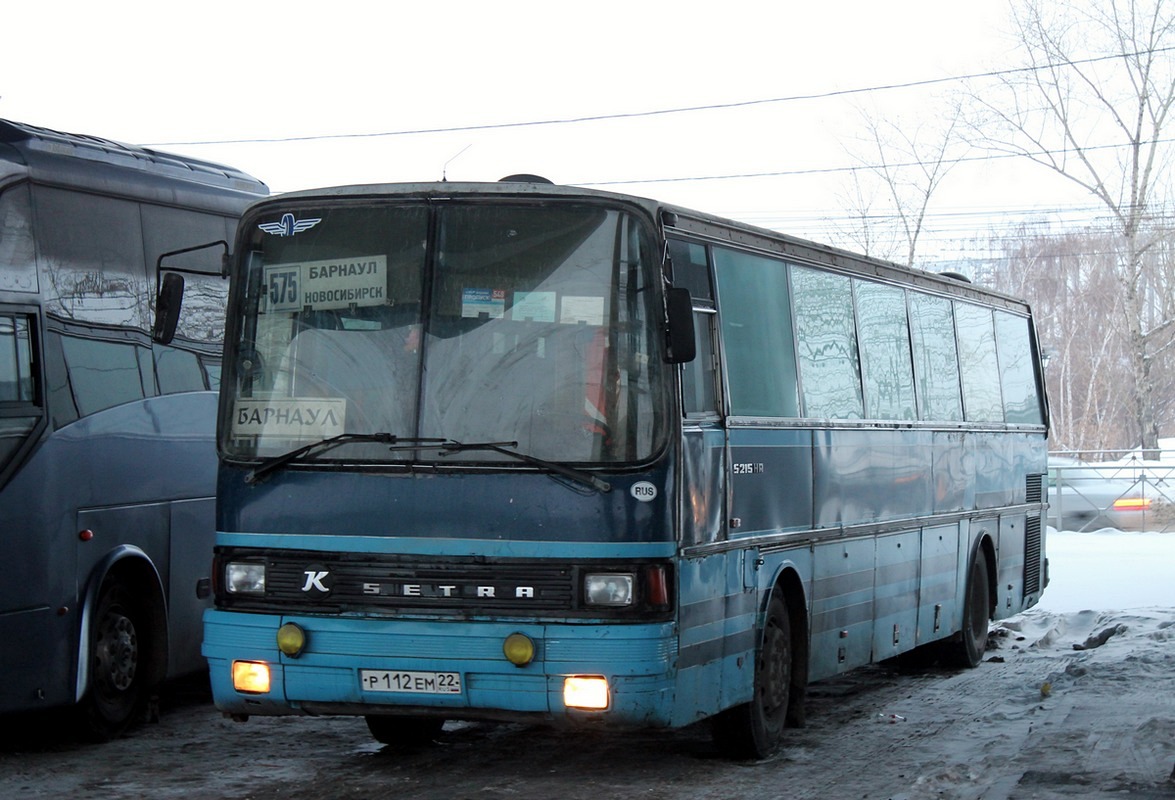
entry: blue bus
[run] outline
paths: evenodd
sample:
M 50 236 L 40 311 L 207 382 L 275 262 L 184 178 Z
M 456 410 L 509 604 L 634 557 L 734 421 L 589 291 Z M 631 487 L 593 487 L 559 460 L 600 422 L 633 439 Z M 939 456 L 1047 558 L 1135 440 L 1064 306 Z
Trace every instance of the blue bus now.
M 717 746 L 734 757 L 763 757 L 778 746 L 784 726 L 800 724 L 808 683 L 913 651 L 973 667 L 981 660 L 990 620 L 1033 606 L 1048 581 L 1042 527 L 1048 419 L 1032 316 L 1026 303 L 955 278 L 917 271 L 660 202 L 513 177 L 498 183 L 358 186 L 291 193 L 254 204 L 243 218 L 233 256 L 218 434 L 220 460 L 213 608 L 205 613 L 205 644 L 216 706 L 231 715 L 363 715 L 376 739 L 393 745 L 429 738 L 449 719 L 535 721 L 595 726 L 673 728 L 711 718 Z
M 169 260 L 176 268 L 211 274 L 192 278 L 188 305 L 172 345 L 152 345 L 156 266 L 162 254 L 214 241 L 231 241 L 244 206 L 268 192 L 264 185 L 234 169 L 87 136 L 62 133 L 16 122 L 0 121 L 0 532 L 0 558 L 9 571 L 0 593 L 0 714 L 69 707 L 77 711 L 78 730 L 103 739 L 118 733 L 143 709 L 160 680 L 204 668 L 199 649 L 202 611 L 209 605 L 216 463 L 214 432 L 227 282 L 220 277 L 222 249 L 194 251 Z

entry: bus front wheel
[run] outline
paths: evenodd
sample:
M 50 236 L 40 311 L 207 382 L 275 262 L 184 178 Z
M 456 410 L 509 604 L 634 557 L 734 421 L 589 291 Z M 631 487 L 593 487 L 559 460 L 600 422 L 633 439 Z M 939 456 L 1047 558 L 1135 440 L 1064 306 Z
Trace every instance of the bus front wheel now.
M 393 715 L 367 715 L 365 719 L 370 732 L 375 739 L 383 744 L 396 747 L 413 747 L 428 743 L 440 734 L 445 720 L 436 718 Z
M 731 757 L 743 759 L 762 759 L 772 754 L 779 747 L 787 718 L 792 679 L 793 661 L 793 646 L 787 605 L 781 596 L 776 595 L 769 604 L 763 627 L 761 643 L 756 657 L 753 698 L 750 702 L 724 711 L 713 719 L 713 732 L 715 743 L 722 752 Z
M 117 737 L 127 728 L 144 705 L 147 697 L 145 659 L 148 643 L 146 639 L 146 619 L 140 603 L 129 589 L 117 581 L 112 581 L 103 586 L 97 603 L 90 633 L 89 654 L 89 688 L 81 704 L 81 712 L 84 731 L 89 737 L 102 741 Z

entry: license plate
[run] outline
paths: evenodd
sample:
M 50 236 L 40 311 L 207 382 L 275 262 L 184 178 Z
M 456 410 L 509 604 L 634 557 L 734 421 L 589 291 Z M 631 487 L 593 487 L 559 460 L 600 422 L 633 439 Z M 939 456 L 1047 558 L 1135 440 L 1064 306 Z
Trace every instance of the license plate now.
M 461 674 L 456 672 L 394 671 L 380 670 L 360 670 L 360 676 L 362 687 L 365 691 L 426 694 L 461 694 L 462 690 Z

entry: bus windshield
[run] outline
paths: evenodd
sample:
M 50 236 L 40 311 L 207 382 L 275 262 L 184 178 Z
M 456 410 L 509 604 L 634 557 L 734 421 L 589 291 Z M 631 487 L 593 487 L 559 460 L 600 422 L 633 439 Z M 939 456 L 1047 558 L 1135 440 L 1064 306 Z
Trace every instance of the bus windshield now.
M 299 461 L 334 462 L 520 463 L 499 449 L 390 446 L 387 438 L 497 443 L 537 458 L 567 463 L 614 464 L 647 461 L 663 447 L 666 428 L 666 377 L 649 288 L 656 276 L 650 232 L 635 216 L 623 210 L 588 204 L 527 204 L 516 201 L 477 205 L 373 202 L 291 207 L 269 206 L 246 228 L 246 255 L 235 303 L 237 345 L 228 349 L 227 375 L 232 376 L 222 448 L 228 458 L 251 459 L 280 455 L 319 440 L 347 434 L 343 446 L 309 450 Z

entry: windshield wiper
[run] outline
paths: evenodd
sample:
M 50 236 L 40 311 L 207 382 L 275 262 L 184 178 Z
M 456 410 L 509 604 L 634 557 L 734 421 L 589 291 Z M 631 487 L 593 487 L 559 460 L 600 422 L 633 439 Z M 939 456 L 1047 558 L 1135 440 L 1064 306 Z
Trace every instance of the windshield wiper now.
M 408 446 L 390 448 L 394 450 L 401 449 L 438 449 L 439 455 L 444 456 L 464 451 L 490 451 L 502 454 L 539 468 L 550 471 L 603 493 L 612 491 L 612 485 L 589 472 L 506 448 L 515 448 L 519 444 L 515 441 L 501 442 L 483 442 L 465 443 L 449 439 L 443 440 L 429 440 L 431 444 L 426 443 L 423 448 Z
M 259 482 L 266 475 L 312 452 L 323 452 L 344 444 L 355 442 L 371 442 L 391 445 L 393 449 L 402 449 L 395 446 L 401 443 L 412 443 L 439 446 L 447 442 L 444 438 L 401 437 L 391 433 L 381 432 L 379 433 L 346 433 L 322 439 L 297 448 L 286 453 L 268 458 L 246 475 L 245 484 L 253 484 Z
M 371 442 L 389 445 L 389 451 L 434 449 L 444 456 L 464 451 L 487 450 L 499 453 L 537 467 L 550 471 L 604 493 L 611 492 L 611 484 L 588 472 L 506 448 L 518 447 L 516 441 L 464 443 L 442 437 L 401 437 L 390 433 L 346 433 L 319 440 L 265 460 L 245 476 L 245 484 L 257 484 L 268 474 L 296 460 L 312 453 L 321 453 L 347 443 L 360 442 Z

